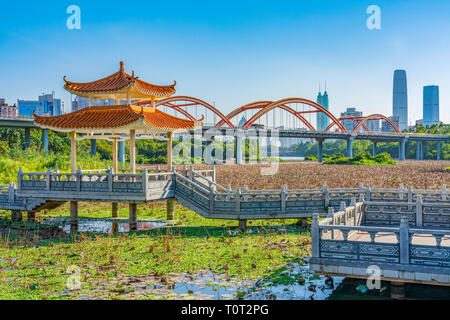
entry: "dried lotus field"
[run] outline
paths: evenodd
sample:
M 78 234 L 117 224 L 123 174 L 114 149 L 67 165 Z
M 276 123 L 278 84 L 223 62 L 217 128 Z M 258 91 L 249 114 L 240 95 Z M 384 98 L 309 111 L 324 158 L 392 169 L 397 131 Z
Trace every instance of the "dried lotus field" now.
M 217 165 L 217 183 L 226 186 L 230 183 L 233 188 L 246 186 L 250 189 L 279 189 L 285 184 L 291 189 L 318 188 L 326 183 L 329 187 L 358 187 L 360 183 L 374 187 L 393 188 L 398 188 L 401 182 L 406 187 L 410 185 L 416 188 L 434 189 L 441 188 L 442 184 L 450 185 L 450 172 L 443 169 L 450 166 L 450 161 L 415 161 L 411 160 L 392 165 L 373 165 L 369 166 L 347 165 L 323 165 L 313 162 L 300 162 L 294 163 L 284 162 L 280 163 L 277 173 L 272 176 L 263 176 L 260 169 L 269 165 Z

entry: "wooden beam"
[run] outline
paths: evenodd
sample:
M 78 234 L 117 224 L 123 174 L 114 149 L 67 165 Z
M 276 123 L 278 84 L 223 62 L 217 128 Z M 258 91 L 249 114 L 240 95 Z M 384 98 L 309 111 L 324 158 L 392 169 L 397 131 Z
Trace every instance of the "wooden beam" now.
M 131 174 L 136 174 L 136 152 L 135 143 L 136 137 L 135 130 L 130 130 L 130 168 Z
M 118 173 L 118 140 L 117 138 L 113 138 L 113 152 L 112 150 L 113 156 L 113 173 L 116 174 Z
M 75 173 L 77 170 L 77 165 L 76 161 L 77 157 L 76 152 L 77 154 L 76 137 L 76 133 L 77 132 L 73 131 L 71 133 L 71 173 Z

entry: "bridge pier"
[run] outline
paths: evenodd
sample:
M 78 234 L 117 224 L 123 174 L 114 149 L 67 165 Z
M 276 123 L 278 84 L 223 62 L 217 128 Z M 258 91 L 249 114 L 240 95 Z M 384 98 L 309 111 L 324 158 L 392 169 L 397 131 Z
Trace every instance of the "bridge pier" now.
M 317 139 L 318 147 L 318 162 L 323 162 L 323 140 L 321 139 Z
M 167 220 L 169 221 L 174 220 L 174 213 L 175 203 L 175 199 L 171 198 L 167 200 L 166 213 L 167 211 Z
M 406 159 L 406 139 L 403 139 L 399 141 L 399 161 L 400 159 L 402 161 Z
M 90 156 L 95 158 L 97 149 L 96 144 L 96 139 L 91 139 L 90 142 Z
M 135 203 L 129 203 L 129 230 L 132 231 L 136 231 L 137 229 L 137 204 Z
M 43 129 L 42 132 L 42 148 L 45 154 L 48 154 L 48 129 Z
M 25 149 L 26 149 L 30 148 L 31 144 L 31 129 L 29 128 L 25 128 Z
M 416 160 L 423 160 L 423 142 L 419 140 L 418 142 L 417 140 Z
M 78 230 L 78 202 L 76 201 L 70 201 L 70 226 L 71 232 L 77 232 Z
M 377 154 L 377 142 L 373 142 L 373 146 L 372 155 L 374 158 Z
M 439 141 L 437 145 L 437 160 L 440 160 L 441 158 L 441 142 Z
M 117 218 L 118 216 L 118 203 L 112 203 L 112 218 Z
M 347 139 L 347 157 L 353 157 L 353 152 L 352 145 L 353 139 L 351 138 L 349 139 Z
M 22 212 L 20 211 L 11 211 L 11 221 L 15 222 L 19 222 L 23 221 L 23 219 Z
M 238 227 L 238 228 L 241 232 L 245 232 L 247 228 L 247 220 L 239 220 Z

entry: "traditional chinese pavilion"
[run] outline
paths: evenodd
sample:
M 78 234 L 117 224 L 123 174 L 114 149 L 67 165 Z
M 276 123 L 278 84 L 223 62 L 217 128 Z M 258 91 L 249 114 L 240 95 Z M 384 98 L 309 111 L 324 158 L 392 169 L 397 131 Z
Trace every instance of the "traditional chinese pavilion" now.
M 44 117 L 34 114 L 36 125 L 42 128 L 62 132 L 71 132 L 71 166 L 72 172 L 76 172 L 76 139 L 107 139 L 113 141 L 113 171 L 117 174 L 118 162 L 117 149 L 118 141 L 130 139 L 130 173 L 136 173 L 135 139 L 156 138 L 168 139 L 167 159 L 170 171 L 172 163 L 172 134 L 202 125 L 200 121 L 181 119 L 158 110 L 155 106 L 155 100 L 172 96 L 175 92 L 176 81 L 173 85 L 162 86 L 151 84 L 142 80 L 135 76 L 133 71 L 131 75 L 125 72 L 124 63 L 120 61 L 120 71 L 99 80 L 83 83 L 69 81 L 64 77 L 65 84 L 64 88 L 71 93 L 79 96 L 89 98 L 89 107 L 70 113 L 58 116 Z M 93 106 L 93 99 L 112 99 L 116 101 L 116 106 Z M 149 101 L 139 106 L 132 104 L 138 101 L 144 101 Z M 77 138 L 77 134 L 83 134 L 82 137 Z M 120 103 L 125 100 L 125 104 Z

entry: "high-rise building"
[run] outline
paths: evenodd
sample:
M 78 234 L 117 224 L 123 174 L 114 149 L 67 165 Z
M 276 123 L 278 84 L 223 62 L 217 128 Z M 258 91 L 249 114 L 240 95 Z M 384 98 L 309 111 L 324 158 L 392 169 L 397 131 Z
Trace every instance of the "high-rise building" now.
M 384 120 L 382 122 L 382 129 L 381 127 L 382 132 L 390 132 L 394 131 L 394 129 L 388 121 Z M 392 116 L 388 118 L 398 127 L 399 127 L 399 118 L 396 116 Z
M 435 85 L 432 85 L 423 87 L 423 126 L 430 126 L 434 124 L 440 124 L 439 117 L 439 87 Z
M 82 109 L 89 106 L 89 100 L 88 98 L 76 96 L 72 102 L 72 112 L 75 111 Z M 93 102 L 93 106 L 111 106 L 116 104 L 115 100 L 113 99 L 102 100 L 94 99 Z
M 403 130 L 408 128 L 408 109 L 407 86 L 407 79 L 405 70 L 395 70 L 394 74 L 393 85 L 393 116 L 398 117 L 399 123 L 399 129 Z
M 327 115 L 321 112 L 320 112 L 318 113 L 317 114 L 317 130 L 320 131 L 325 131 L 329 124 L 329 119 Z M 321 105 L 326 109 L 329 110 L 329 99 L 327 91 L 325 90 L 323 96 L 320 91 L 317 97 L 317 103 Z
M 356 108 L 347 108 L 345 112 L 341 113 L 341 117 L 347 116 L 358 117 L 362 117 L 363 113 L 361 111 L 357 111 Z M 357 121 L 348 119 L 345 119 L 341 121 L 342 125 L 345 127 L 346 131 L 353 131 L 357 124 Z M 361 126 L 359 130 L 364 130 Z
M 53 92 L 50 94 L 44 94 L 40 96 L 37 101 L 33 100 L 17 100 L 18 113 L 19 115 L 28 117 L 32 117 L 34 111 L 37 115 L 56 116 L 61 115 L 64 111 L 64 102 L 60 99 L 55 99 L 55 93 Z
M 367 126 L 371 132 L 379 132 L 381 128 L 380 127 L 380 120 L 369 120 L 365 122 Z
M 0 99 L 0 117 L 3 118 L 12 118 L 17 116 L 17 109 L 15 105 L 11 106 L 10 106 L 7 104 L 5 99 L 1 98 Z

